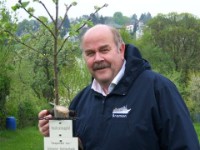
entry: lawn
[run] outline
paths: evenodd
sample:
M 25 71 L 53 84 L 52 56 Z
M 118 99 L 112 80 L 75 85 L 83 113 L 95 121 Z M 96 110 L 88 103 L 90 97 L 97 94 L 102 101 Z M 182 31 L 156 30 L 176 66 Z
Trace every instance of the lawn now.
M 9 130 L 0 131 L 0 149 L 3 150 L 43 150 L 43 137 L 39 132 L 38 128 L 36 127 L 27 127 L 29 128 L 22 129 L 18 129 L 15 131 L 7 131 Z
M 0 149 L 3 150 L 43 150 L 43 137 L 39 132 L 37 127 L 27 127 L 29 128 L 22 129 L 18 129 L 15 131 L 7 131 L 9 130 L 0 131 Z M 200 123 L 195 123 L 194 125 L 198 136 L 200 142 Z
M 195 129 L 197 133 L 199 141 L 200 141 L 200 123 L 196 123 L 194 124 L 195 128 Z

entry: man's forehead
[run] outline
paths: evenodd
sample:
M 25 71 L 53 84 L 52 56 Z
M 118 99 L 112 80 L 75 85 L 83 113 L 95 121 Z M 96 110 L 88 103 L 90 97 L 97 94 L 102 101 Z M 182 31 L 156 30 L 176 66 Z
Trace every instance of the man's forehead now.
M 101 45 L 95 48 L 96 49 L 92 48 L 85 48 L 84 52 L 85 51 L 89 51 L 100 50 L 107 48 L 109 48 L 112 47 L 108 44 L 104 44 L 106 45 Z

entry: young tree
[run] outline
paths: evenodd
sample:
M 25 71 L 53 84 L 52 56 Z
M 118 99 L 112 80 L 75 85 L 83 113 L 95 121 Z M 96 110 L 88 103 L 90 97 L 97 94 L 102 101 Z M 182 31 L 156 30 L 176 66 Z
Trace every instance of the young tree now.
M 57 106 L 59 103 L 59 84 L 58 80 L 59 64 L 58 55 L 62 52 L 65 45 L 69 38 L 69 37 L 77 35 L 82 28 L 86 25 L 90 25 L 90 21 L 91 19 L 90 17 L 85 21 L 71 27 L 69 33 L 68 31 L 68 36 L 63 39 L 60 35 L 61 35 L 62 28 L 68 16 L 68 12 L 72 6 L 74 6 L 78 3 L 74 2 L 69 5 L 66 5 L 66 9 L 65 13 L 63 17 L 58 16 L 59 12 L 59 0 L 52 0 L 52 2 L 55 6 L 55 17 L 52 15 L 46 6 L 45 3 L 39 0 L 33 0 L 33 2 L 40 4 L 44 9 L 47 13 L 49 17 L 52 20 L 49 23 L 45 17 L 37 17 L 34 13 L 34 8 L 30 7 L 29 6 L 30 1 L 22 2 L 22 0 L 19 0 L 17 4 L 11 8 L 15 11 L 19 9 L 23 9 L 28 15 L 29 13 L 30 18 L 33 18 L 39 22 L 49 33 L 52 38 L 53 42 L 52 51 L 51 57 L 53 58 L 53 62 L 54 82 L 54 102 Z M 15 37 L 16 41 L 22 44 L 37 53 L 39 53 L 45 57 L 44 53 L 40 49 L 36 49 L 36 48 L 28 44 L 17 37 L 16 37 L 14 33 L 13 33 L 8 30 L 6 30 L 6 32 Z M 95 12 L 92 14 L 95 14 L 104 7 L 108 6 L 105 4 L 101 7 L 95 7 Z

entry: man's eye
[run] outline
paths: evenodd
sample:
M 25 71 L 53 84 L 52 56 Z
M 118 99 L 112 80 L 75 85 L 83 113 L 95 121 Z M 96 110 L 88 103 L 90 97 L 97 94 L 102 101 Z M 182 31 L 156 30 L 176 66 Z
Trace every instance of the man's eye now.
M 102 49 L 101 51 L 102 53 L 106 53 L 110 50 L 108 49 Z
M 95 54 L 92 52 L 88 52 L 87 51 L 86 56 L 93 56 Z

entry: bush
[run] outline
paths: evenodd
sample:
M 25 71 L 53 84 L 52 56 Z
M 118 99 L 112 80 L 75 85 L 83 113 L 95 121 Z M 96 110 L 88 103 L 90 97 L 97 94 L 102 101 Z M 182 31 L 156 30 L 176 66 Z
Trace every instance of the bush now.
M 18 109 L 18 124 L 19 128 L 23 128 L 23 127 L 35 125 L 35 116 L 37 115 L 35 111 L 34 112 L 34 107 L 32 103 L 30 102 L 32 101 L 28 101 L 26 100 L 24 101 L 20 103 L 19 102 Z

